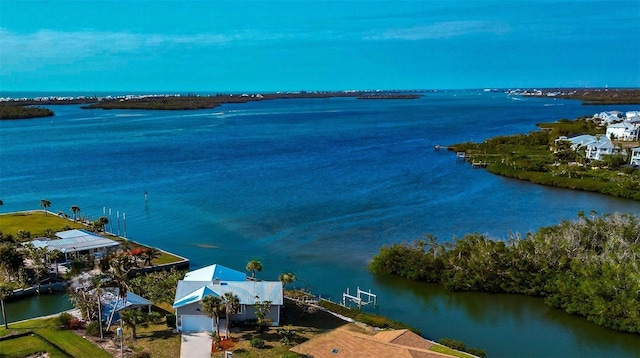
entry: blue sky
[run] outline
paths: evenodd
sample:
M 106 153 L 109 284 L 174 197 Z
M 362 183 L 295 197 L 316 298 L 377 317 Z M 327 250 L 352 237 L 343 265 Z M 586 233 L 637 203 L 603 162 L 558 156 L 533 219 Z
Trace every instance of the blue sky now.
M 0 91 L 152 91 L 156 92 L 384 89 L 430 89 L 548 87 L 640 87 L 640 0 L 610 1 L 573 0 L 501 1 L 488 0 L 470 1 L 307 1 L 303 0 L 289 1 L 21 1 L 1 0 L 0 5 Z

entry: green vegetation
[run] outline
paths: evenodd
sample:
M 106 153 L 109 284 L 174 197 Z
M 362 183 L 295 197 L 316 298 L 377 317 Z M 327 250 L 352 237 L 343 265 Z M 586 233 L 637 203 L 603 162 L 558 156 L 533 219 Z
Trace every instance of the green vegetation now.
M 581 100 L 586 105 L 604 105 L 627 104 L 640 104 L 640 90 L 636 89 L 578 89 L 580 90 L 575 90 L 570 94 L 565 94 L 558 96 L 559 98 L 574 99 Z
M 598 216 L 593 213 L 589 218 L 582 213 L 575 222 L 564 221 L 560 224 L 544 228 L 523 238 L 515 236 L 506 241 L 490 239 L 481 234 L 469 234 L 443 245 L 438 243 L 436 237 L 428 236 L 428 241 L 417 241 L 411 244 L 397 244 L 382 247 L 369 266 L 372 273 L 397 275 L 413 280 L 442 283 L 448 290 L 516 293 L 544 297 L 546 303 L 569 313 L 583 316 L 599 325 L 618 331 L 640 333 L 640 217 L 628 214 L 618 214 Z
M 124 99 L 120 98 L 110 99 L 105 99 L 81 108 L 88 109 L 98 108 L 107 109 L 131 109 L 154 110 L 189 110 L 213 108 L 228 103 L 243 103 L 266 100 L 281 99 L 319 98 L 342 97 L 350 97 L 360 99 L 412 99 L 419 98 L 419 95 L 400 93 L 376 93 L 354 92 L 297 92 L 291 93 L 245 94 L 241 95 L 225 94 L 219 94 L 211 96 L 198 96 L 194 95 L 178 96 L 146 96 L 138 98 L 134 98 Z
M 55 114 L 50 110 L 45 108 L 25 106 L 13 104 L 0 104 L 0 120 L 5 119 L 23 119 L 45 117 L 53 116 Z
M 584 156 L 584 152 L 572 150 L 564 141 L 555 142 L 558 137 L 579 134 L 597 135 L 600 130 L 596 124 L 584 117 L 573 121 L 564 119 L 554 123 L 542 123 L 537 125 L 543 130 L 509 136 L 500 136 L 486 140 L 482 143 L 465 143 L 453 145 L 453 150 L 466 153 L 467 160 L 473 164 L 485 166 L 489 172 L 507 177 L 530 181 L 537 184 L 595 192 L 629 199 L 640 200 L 640 171 L 629 168 L 621 169 L 621 165 L 628 161 L 620 155 L 607 156 L 604 161 L 589 161 Z
M 438 344 L 434 344 L 429 350 L 440 353 L 446 354 L 457 357 L 462 358 L 472 358 L 473 356 L 469 354 L 447 347 L 443 345 Z
M 363 312 L 360 310 L 353 310 L 335 303 L 325 300 L 320 300 L 318 305 L 330 311 L 366 324 L 373 327 L 395 329 L 408 329 L 419 335 L 421 334 L 417 329 L 409 326 L 401 322 L 394 321 L 382 316 Z
M 76 357 L 112 357 L 107 352 L 96 346 L 89 341 L 76 334 L 72 331 L 60 327 L 57 317 L 48 319 L 37 319 L 24 322 L 11 324 L 9 329 L 0 328 L 0 336 L 4 336 L 16 334 L 33 333 L 41 337 L 45 342 L 44 350 L 51 353 L 55 352 L 63 357 L 67 356 Z M 16 344 L 13 339 L 0 341 L 0 350 L 4 355 L 5 349 L 13 349 Z M 17 353 L 11 357 L 20 357 L 25 356 L 20 353 Z M 33 354 L 42 350 L 42 348 L 34 348 Z M 38 343 L 38 347 L 42 344 Z M 58 353 L 61 351 L 65 353 Z
M 466 352 L 478 357 L 486 357 L 487 355 L 486 351 L 479 349 L 466 347 L 466 343 L 449 338 L 443 338 L 438 340 L 438 343 L 442 345 L 453 349 L 454 350 L 459 351 Z
M 178 281 L 184 277 L 185 272 L 172 269 L 169 271 L 159 271 L 137 276 L 129 280 L 129 286 L 131 291 L 141 295 L 155 303 L 173 303 L 174 298 Z
M 0 342 L 0 345 L 2 353 L 1 357 L 23 357 L 32 356 L 41 353 L 47 352 L 51 358 L 66 358 L 69 356 L 52 345 L 47 341 L 39 336 L 31 333 L 25 336 L 22 336 Z
M 15 238 L 19 237 L 18 233 L 21 231 L 30 233 L 29 237 L 41 237 L 45 236 L 48 229 L 55 231 L 53 232 L 62 231 L 68 229 L 80 229 L 85 228 L 81 223 L 68 220 L 63 217 L 52 215 L 46 215 L 41 211 L 34 211 L 20 212 L 0 215 L 0 231 L 4 237 L 10 235 Z

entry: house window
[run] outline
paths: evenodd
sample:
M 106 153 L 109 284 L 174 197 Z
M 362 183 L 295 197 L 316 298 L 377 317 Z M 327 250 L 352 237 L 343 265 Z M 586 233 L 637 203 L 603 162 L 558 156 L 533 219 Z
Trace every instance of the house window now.
M 241 304 L 236 314 L 244 314 L 246 311 L 246 305 L 242 304 Z

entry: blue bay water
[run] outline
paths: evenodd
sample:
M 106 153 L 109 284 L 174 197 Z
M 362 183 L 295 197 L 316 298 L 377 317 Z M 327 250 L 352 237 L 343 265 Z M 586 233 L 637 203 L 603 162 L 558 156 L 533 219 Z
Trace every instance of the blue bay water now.
M 419 328 L 428 338 L 452 337 L 488 351 L 491 356 L 634 356 L 640 352 L 639 336 L 610 332 L 579 318 L 548 308 L 539 299 L 517 296 L 449 293 L 434 285 L 421 285 L 397 279 L 371 277 L 365 266 L 382 245 L 416 239 L 429 232 L 444 241 L 474 231 L 500 238 L 575 218 L 579 211 L 640 213 L 640 203 L 596 194 L 551 188 L 499 177 L 456 161 L 453 152 L 433 150 L 435 146 L 536 130 L 535 123 L 592 114 L 606 110 L 638 110 L 632 106 L 601 107 L 583 106 L 577 101 L 526 98 L 515 100 L 501 93 L 462 91 L 428 94 L 417 100 L 364 101 L 352 99 L 305 99 L 268 101 L 224 106 L 209 110 L 185 111 L 82 110 L 77 106 L 50 106 L 56 117 L 19 121 L 0 121 L 0 197 L 3 201 L 2 212 L 37 209 L 40 199 L 50 199 L 52 211 L 69 213 L 70 205 L 78 205 L 84 214 L 96 217 L 112 208 L 112 231 L 118 232 L 116 210 L 120 218 L 120 234 L 124 234 L 124 212 L 128 238 L 191 258 L 192 268 L 218 263 L 242 270 L 249 259 L 259 258 L 266 268 L 258 277 L 274 280 L 281 271 L 293 271 L 298 277 L 297 285 L 339 301 L 346 287 L 369 289 L 378 294 L 379 306 L 375 311 Z

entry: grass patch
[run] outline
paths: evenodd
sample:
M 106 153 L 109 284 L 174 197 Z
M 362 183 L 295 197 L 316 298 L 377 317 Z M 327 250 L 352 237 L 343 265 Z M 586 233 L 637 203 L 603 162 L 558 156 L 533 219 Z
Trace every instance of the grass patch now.
M 57 347 L 68 354 L 74 357 L 86 357 L 107 358 L 112 356 L 108 353 L 85 339 L 77 335 L 72 331 L 61 329 L 56 318 L 50 318 L 46 319 L 36 319 L 23 322 L 10 324 L 8 331 L 4 327 L 0 328 L 0 334 L 2 336 L 13 333 L 17 334 L 27 332 L 34 332 L 50 343 L 47 344 Z M 11 344 L 11 340 L 0 342 L 0 351 L 4 352 L 5 348 L 5 344 Z M 48 348 L 46 352 L 51 352 Z
M 0 342 L 0 357 L 6 357 L 10 358 L 17 357 L 24 357 L 41 353 L 47 352 L 51 358 L 67 358 L 68 356 L 45 340 L 36 335 L 29 335 L 11 339 Z
M 147 328 L 137 327 L 137 340 L 131 340 L 130 331 L 125 328 L 125 334 L 124 345 L 136 352 L 144 350 L 152 352 L 153 358 L 174 358 L 180 356 L 181 335 L 178 333 L 173 333 L 172 329 L 167 328 L 166 323 L 155 325 L 151 325 Z
M 80 222 L 76 222 L 54 214 L 48 213 L 46 216 L 42 210 L 34 210 L 0 215 L 0 230 L 5 236 L 11 234 L 15 239 L 19 231 L 29 232 L 32 239 L 45 236 L 45 231 L 49 229 L 55 232 L 63 231 L 69 228 L 76 229 L 83 229 L 87 230 L 88 228 Z M 161 250 L 161 256 L 152 261 L 153 265 L 158 265 L 179 262 L 184 259 Z M 113 235 L 101 233 L 102 236 L 129 246 L 136 247 L 147 247 L 147 246 Z
M 395 321 L 385 317 L 378 315 L 362 312 L 358 310 L 350 309 L 335 303 L 324 300 L 319 301 L 320 306 L 326 309 L 374 327 L 394 329 L 407 329 L 419 335 L 421 335 L 420 331 L 413 327 L 407 325 L 401 322 Z
M 79 229 L 85 228 L 81 223 L 72 221 L 50 213 L 46 215 L 41 210 L 35 211 L 12 213 L 0 215 L 0 230 L 5 235 L 10 234 L 16 237 L 19 231 L 23 230 L 29 232 L 32 238 L 40 237 L 44 236 L 45 230 L 50 229 L 56 232 L 63 231 L 63 228 L 68 227 Z
M 446 354 L 457 357 L 462 358 L 471 358 L 475 357 L 475 356 L 459 351 L 453 349 L 442 345 L 436 344 L 434 344 L 429 350 L 440 353 Z

